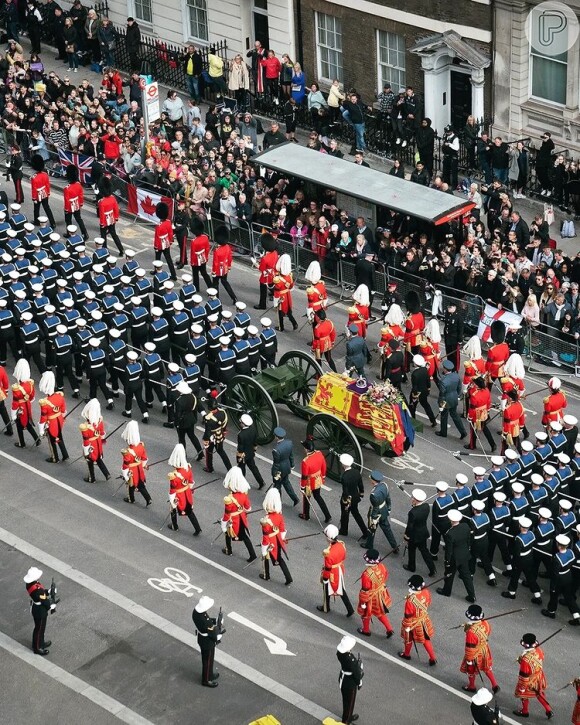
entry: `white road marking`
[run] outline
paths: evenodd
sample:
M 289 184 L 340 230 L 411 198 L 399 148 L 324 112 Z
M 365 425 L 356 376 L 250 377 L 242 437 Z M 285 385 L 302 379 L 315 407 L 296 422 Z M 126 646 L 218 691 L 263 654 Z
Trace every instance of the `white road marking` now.
M 236 612 L 230 612 L 227 616 L 231 619 L 262 635 L 270 653 L 270 654 L 292 656 L 297 656 L 287 649 L 287 644 L 285 641 Z
M 0 527 L 0 540 L 64 576 L 148 624 L 197 651 L 199 647 L 195 635 L 125 596 L 28 542 Z M 333 714 L 294 691 L 232 656 L 221 650 L 216 650 L 214 658 L 217 662 L 267 691 L 321 721 Z M 142 720 L 134 722 L 140 722 L 146 725 L 149 721 Z M 84 683 L 84 687 L 90 687 Z M 123 707 L 119 702 L 119 707 Z
M 147 583 L 155 589 L 164 593 L 169 593 L 174 591 L 182 594 L 189 598 L 194 596 L 194 592 L 201 594 L 203 589 L 190 583 L 190 579 L 189 575 L 181 570 L 172 567 L 168 567 L 163 570 L 167 578 L 163 579 L 157 578 L 148 578 Z
M 10 461 L 34 475 L 41 477 L 62 489 L 78 497 L 158 539 L 237 581 L 253 589 L 334 632 L 341 637 L 345 635 L 352 636 L 352 633 L 341 628 L 296 604 L 254 582 L 178 542 L 171 539 L 102 502 L 93 499 L 88 495 L 0 450 L 0 457 Z M 385 652 L 359 637 L 355 637 L 358 644 L 397 666 L 407 670 L 451 694 L 466 701 L 470 701 L 470 697 L 444 682 L 422 671 L 402 660 Z M 0 528 L 0 537 L 8 543 L 16 538 L 11 534 Z M 522 725 L 516 721 L 504 715 L 504 720 L 512 725 Z M 394 518 L 390 520 L 401 526 L 406 525 Z M 273 681 L 271 686 L 284 687 Z M 9 537 L 10 541 L 6 541 L 5 535 Z M 260 677 L 264 676 L 256 672 Z M 175 626 L 170 622 L 171 627 Z
M 0 631 L 0 647 L 17 658 L 74 692 L 94 703 L 121 721 L 133 725 L 153 725 L 151 721 L 144 718 L 115 699 L 43 657 L 36 655 L 30 650 L 4 633 Z

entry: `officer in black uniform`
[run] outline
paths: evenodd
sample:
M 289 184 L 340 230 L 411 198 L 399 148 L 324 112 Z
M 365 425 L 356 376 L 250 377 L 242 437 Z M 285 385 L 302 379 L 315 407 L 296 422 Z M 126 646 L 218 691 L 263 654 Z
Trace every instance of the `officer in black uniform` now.
M 246 467 L 251 471 L 258 485 L 259 490 L 263 488 L 265 484 L 264 480 L 255 462 L 255 457 L 257 445 L 257 430 L 255 425 L 251 416 L 247 414 L 242 414 L 240 418 L 240 430 L 238 434 L 237 442 L 236 463 L 241 470 L 244 476 L 246 476 Z
M 428 568 L 429 576 L 434 576 L 436 573 L 436 568 L 432 557 L 427 546 L 427 542 L 429 535 L 427 523 L 430 511 L 429 505 L 426 501 L 426 494 L 424 490 L 417 488 L 412 491 L 411 508 L 408 513 L 406 529 L 405 528 L 404 538 L 408 552 L 408 563 L 403 565 L 404 569 L 411 572 L 416 572 L 416 550 L 418 549 L 422 556 L 424 561 Z
M 32 639 L 32 648 L 34 653 L 43 656 L 49 654 L 50 640 L 45 640 L 44 637 L 48 612 L 53 613 L 56 609 L 56 602 L 52 601 L 49 591 L 44 588 L 39 580 L 43 572 L 36 567 L 31 567 L 23 579 L 28 593 L 31 599 L 31 610 L 35 626 Z
M 502 721 L 500 711 L 497 705 L 492 709 L 489 705 L 493 697 L 492 693 L 486 688 L 482 686 L 471 699 L 471 703 L 470 710 L 474 725 L 498 725 Z
M 364 485 L 360 470 L 353 468 L 354 458 L 349 454 L 342 454 L 339 459 L 344 471 L 341 476 L 342 494 L 340 501 L 341 513 L 339 535 L 344 536 L 348 535 L 349 516 L 352 515 L 354 519 L 361 529 L 362 535 L 358 541 L 366 540 L 369 535 L 369 531 L 358 509 L 359 504 L 364 496 Z
M 411 374 L 411 396 L 409 402 L 409 409 L 413 418 L 415 418 L 417 405 L 420 403 L 428 417 L 432 427 L 436 427 L 437 424 L 436 419 L 428 399 L 431 387 L 431 381 L 424 357 L 418 354 L 413 356 L 413 361 L 415 368 Z
M 391 353 L 385 359 L 383 369 L 383 379 L 388 380 L 392 385 L 400 390 L 404 377 L 404 357 L 403 353 L 400 349 L 400 345 L 399 341 L 395 339 L 391 339 L 388 344 Z
M 473 578 L 469 567 L 470 557 L 470 547 L 471 533 L 470 526 L 457 509 L 452 509 L 446 514 L 451 524 L 445 536 L 445 572 L 444 585 L 436 589 L 437 593 L 448 598 L 451 594 L 454 579 L 456 572 L 464 584 L 467 592 L 466 601 L 473 603 L 476 599 Z
M 219 407 L 218 398 L 218 391 L 214 389 L 210 392 L 208 405 L 209 410 L 205 415 L 201 413 L 204 418 L 205 428 L 203 436 L 203 445 L 205 449 L 205 454 L 206 464 L 203 470 L 207 472 L 213 472 L 213 457 L 214 451 L 218 453 L 225 466 L 226 470 L 232 468 L 231 463 L 224 448 L 225 434 L 228 421 L 227 413 Z
M 459 370 L 460 362 L 460 347 L 463 339 L 464 329 L 463 321 L 457 310 L 457 306 L 455 301 L 449 300 L 447 304 L 445 317 L 443 334 L 445 346 L 446 356 L 454 365 L 455 370 Z
M 178 441 L 186 448 L 186 436 L 188 436 L 197 451 L 197 461 L 201 461 L 204 455 L 202 446 L 195 432 L 195 427 L 197 423 L 198 400 L 191 388 L 184 380 L 177 385 L 176 390 L 178 397 L 174 404 L 175 416 L 175 423 L 178 435 Z
M 339 677 L 339 686 L 341 691 L 343 707 L 341 723 L 351 723 L 356 721 L 359 717 L 354 712 L 355 703 L 358 690 L 362 687 L 362 680 L 364 675 L 363 666 L 360 656 L 357 658 L 352 654 L 352 650 L 356 644 L 356 640 L 352 636 L 345 635 L 337 647 L 337 657 L 340 663 L 341 669 Z
M 214 604 L 214 600 L 204 595 L 200 599 L 192 613 L 192 619 L 196 629 L 197 639 L 201 653 L 202 663 L 202 685 L 208 687 L 214 688 L 218 686 L 218 681 L 219 673 L 215 673 L 213 668 L 215 648 L 220 642 L 222 637 L 226 630 L 221 626 L 221 615 L 216 619 L 209 616 L 208 611 Z
M 143 369 L 139 359 L 139 354 L 135 351 L 129 350 L 126 355 L 127 361 L 124 372 L 125 409 L 122 413 L 123 417 L 132 418 L 132 411 L 133 397 L 137 402 L 138 406 L 142 414 L 142 421 L 145 425 L 149 423 L 149 415 L 146 404 L 143 398 Z
M 289 478 L 291 472 L 294 467 L 293 444 L 291 440 L 287 439 L 285 429 L 281 427 L 276 427 L 273 432 L 276 440 L 276 445 L 272 452 L 272 458 L 273 462 L 271 471 L 273 479 L 273 485 L 281 492 L 283 486 L 293 503 L 295 507 L 300 501 L 293 488 Z

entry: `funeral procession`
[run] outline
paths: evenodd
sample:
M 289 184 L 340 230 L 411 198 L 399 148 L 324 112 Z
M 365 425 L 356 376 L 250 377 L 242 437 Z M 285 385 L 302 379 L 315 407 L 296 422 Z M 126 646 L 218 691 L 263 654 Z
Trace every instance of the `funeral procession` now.
M 486 117 L 473 74 L 462 112 L 453 78 L 443 99 L 426 83 L 438 46 L 428 34 L 436 26 L 459 71 L 480 63 L 481 78 L 495 78 L 483 45 L 462 38 L 454 11 L 401 10 L 393 3 L 269 3 L 255 3 L 225 39 L 221 13 L 209 3 L 100 3 L 4 0 L 1 4 L 0 249 L 0 483 L 0 722 L 8 724 L 321 725 L 446 723 L 464 725 L 534 722 L 580 725 L 580 254 L 573 223 L 580 219 L 580 176 L 573 149 L 547 121 L 529 138 Z M 378 49 L 366 46 L 367 61 L 352 51 L 347 19 L 378 24 Z M 177 44 L 164 35 L 163 12 L 180 16 Z M 536 57 L 537 88 L 557 82 L 556 71 L 541 70 Z M 417 18 L 416 28 L 401 31 L 403 16 Z

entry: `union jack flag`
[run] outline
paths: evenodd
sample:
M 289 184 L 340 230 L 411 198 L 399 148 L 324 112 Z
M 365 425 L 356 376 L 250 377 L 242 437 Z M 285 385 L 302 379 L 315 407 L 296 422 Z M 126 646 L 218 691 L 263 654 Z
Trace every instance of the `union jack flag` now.
M 78 167 L 79 176 L 79 180 L 83 185 L 87 185 L 91 182 L 92 168 L 94 161 L 93 157 L 58 148 L 59 160 L 62 167 L 63 175 L 67 166 L 72 165 Z

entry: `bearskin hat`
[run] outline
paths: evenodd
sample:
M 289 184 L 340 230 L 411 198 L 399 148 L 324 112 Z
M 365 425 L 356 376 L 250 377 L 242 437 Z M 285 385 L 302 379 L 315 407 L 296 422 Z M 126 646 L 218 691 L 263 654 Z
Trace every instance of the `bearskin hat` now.
M 105 176 L 99 182 L 99 188 L 102 195 L 106 197 L 112 195 L 112 186 L 110 178 Z
M 43 171 L 45 167 L 45 162 L 40 154 L 34 154 L 31 159 L 30 163 L 33 169 L 37 172 Z
M 499 320 L 495 320 L 491 325 L 490 331 L 493 342 L 497 344 L 504 342 L 506 334 L 506 328 L 504 323 Z
M 274 251 L 277 247 L 277 240 L 271 233 L 265 233 L 260 236 L 259 242 L 265 252 L 269 252 Z
M 65 176 L 68 182 L 71 183 L 77 182 L 79 179 L 79 175 L 78 168 L 70 163 L 65 169 Z
M 164 202 L 160 202 L 156 205 L 155 212 L 157 217 L 162 221 L 168 220 L 169 215 L 169 209 L 168 205 Z
M 194 235 L 198 236 L 204 233 L 205 229 L 204 224 L 202 220 L 199 216 L 195 215 L 191 217 L 190 225 L 190 229 Z
M 421 305 L 419 296 L 417 292 L 412 290 L 407 293 L 405 298 L 405 302 L 408 312 L 412 314 L 419 313 Z
M 230 240 L 230 236 L 229 229 L 224 225 L 220 225 L 222 226 L 217 227 L 214 234 L 214 241 L 220 246 L 227 244 Z

